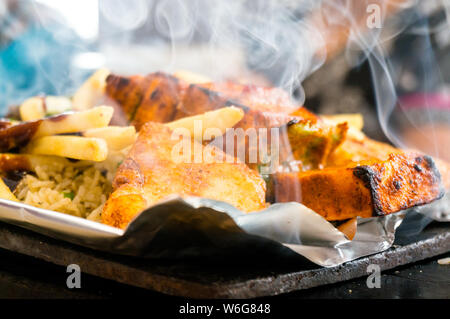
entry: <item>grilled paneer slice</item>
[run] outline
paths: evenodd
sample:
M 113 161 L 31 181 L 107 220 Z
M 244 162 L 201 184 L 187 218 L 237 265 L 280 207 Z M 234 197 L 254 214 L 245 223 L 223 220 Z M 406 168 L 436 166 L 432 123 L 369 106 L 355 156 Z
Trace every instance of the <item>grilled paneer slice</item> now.
M 327 166 L 332 167 L 353 166 L 362 161 L 383 161 L 388 159 L 389 155 L 394 153 L 398 154 L 406 152 L 404 150 L 398 149 L 388 144 L 376 141 L 366 137 L 363 133 L 350 129 L 344 142 L 328 157 Z M 442 182 L 446 190 L 450 190 L 450 164 L 447 162 L 438 158 L 434 158 L 435 163 L 441 175 Z
M 363 217 L 382 216 L 408 208 L 428 203 L 443 196 L 440 174 L 432 158 L 428 156 L 415 153 L 406 153 L 404 154 L 391 154 L 385 162 L 362 162 L 359 166 L 330 168 L 297 173 L 277 173 L 272 176 L 269 187 L 272 201 L 279 202 L 297 201 L 302 203 L 324 217 L 328 220 L 343 220 L 359 216 Z
M 210 146 L 203 146 L 193 140 L 191 146 L 197 153 L 181 149 L 179 140 L 171 138 L 173 131 L 160 123 L 148 122 L 141 129 L 138 137 L 127 158 L 119 167 L 113 182 L 114 191 L 110 196 L 102 212 L 102 219 L 104 223 L 121 228 L 125 228 L 132 218 L 145 208 L 154 204 L 168 196 L 174 194 L 182 196 L 198 196 L 228 202 L 243 211 L 248 212 L 256 211 L 265 208 L 265 183 L 257 173 L 249 169 L 246 165 L 226 156 L 223 152 Z M 205 157 L 197 158 L 199 150 Z

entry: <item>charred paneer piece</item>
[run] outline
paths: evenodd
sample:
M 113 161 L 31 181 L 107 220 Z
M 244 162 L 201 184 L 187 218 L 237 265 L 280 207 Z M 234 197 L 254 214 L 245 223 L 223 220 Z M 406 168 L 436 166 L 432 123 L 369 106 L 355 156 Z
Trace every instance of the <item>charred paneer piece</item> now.
M 305 172 L 285 173 L 277 173 L 273 175 L 269 184 L 270 201 L 283 202 L 297 201 L 310 208 L 330 221 L 350 219 L 357 216 L 364 217 L 381 216 L 393 213 L 408 208 L 429 203 L 443 196 L 443 191 L 440 174 L 432 158 L 428 156 L 415 153 L 405 153 L 403 154 L 391 154 L 386 161 L 378 162 L 362 162 L 359 166 L 349 167 L 328 168 L 321 170 L 313 170 Z
M 405 152 L 404 150 L 396 148 L 388 144 L 370 139 L 360 132 L 355 132 L 350 129 L 350 133 L 341 145 L 332 153 L 330 155 L 327 162 L 327 167 L 335 167 L 354 166 L 363 161 L 384 161 L 388 159 L 390 154 L 400 154 Z M 441 175 L 442 182 L 446 190 L 450 190 L 450 164 L 447 162 L 438 158 L 434 158 L 435 163 Z
M 184 91 L 184 83 L 172 76 L 161 72 L 156 73 L 152 73 L 146 76 L 135 76 L 127 77 L 110 74 L 106 79 L 106 95 L 120 105 L 121 110 L 127 118 L 128 122 L 133 124 L 138 131 L 144 123 L 151 121 L 163 123 L 174 120 L 176 110 Z
M 141 129 L 138 137 L 127 158 L 119 167 L 113 182 L 113 191 L 105 205 L 102 214 L 102 222 L 116 227 L 125 228 L 128 224 L 138 213 L 168 196 L 174 194 L 182 196 L 196 196 L 218 200 L 230 203 L 244 212 L 250 212 L 260 210 L 266 207 L 265 200 L 265 182 L 256 172 L 250 169 L 244 164 L 228 158 L 223 152 L 210 146 L 204 146 L 192 140 L 193 149 L 201 150 L 203 156 L 209 154 L 208 160 L 196 160 L 192 151 L 189 157 L 177 151 L 180 141 L 172 139 L 172 131 L 167 127 L 158 123 L 148 122 Z

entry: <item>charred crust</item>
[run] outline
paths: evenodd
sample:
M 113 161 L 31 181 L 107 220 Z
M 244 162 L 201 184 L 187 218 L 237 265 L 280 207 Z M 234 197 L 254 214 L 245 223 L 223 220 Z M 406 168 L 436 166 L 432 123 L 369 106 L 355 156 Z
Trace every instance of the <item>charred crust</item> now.
M 137 97 L 137 101 L 135 106 L 134 106 L 132 111 L 129 115 L 129 122 L 134 121 L 135 118 L 138 110 L 141 104 L 143 99 L 143 95 L 141 94 L 140 93 Z
M 144 180 L 140 170 L 140 167 L 136 161 L 132 158 L 128 158 L 121 164 L 120 165 L 118 169 L 118 172 L 113 182 L 113 188 L 116 189 L 120 187 L 122 185 L 130 183 L 132 180 L 137 181 L 138 184 L 143 184 Z M 128 175 L 127 173 L 123 174 L 123 172 L 133 172 L 133 176 Z
M 152 78 L 154 77 L 162 79 L 163 81 L 167 81 L 170 85 L 178 86 L 180 82 L 178 78 L 174 76 L 173 75 L 158 71 L 158 72 L 148 74 L 147 76 L 148 78 Z
M 296 124 L 300 122 L 302 120 L 299 118 L 293 118 L 291 119 L 290 119 L 288 123 L 285 125 L 288 127 Z
M 276 201 L 276 197 L 275 190 L 276 190 L 278 186 L 278 182 L 276 178 L 270 177 L 268 181 L 267 182 L 266 201 L 266 202 L 271 203 L 275 203 Z
M 440 175 L 439 170 L 438 170 L 436 165 L 432 157 L 427 155 L 422 156 L 427 164 L 427 165 L 434 174 L 439 175 Z
M 378 173 L 369 166 L 362 165 L 364 166 L 358 166 L 353 169 L 354 176 L 358 178 L 363 182 L 365 187 L 369 190 L 372 198 L 373 204 L 373 216 L 381 216 L 385 215 L 381 203 L 378 193 L 379 186 L 378 183 L 379 179 Z
M 432 159 L 433 158 L 427 155 L 424 155 L 423 157 L 425 160 L 427 164 L 430 168 L 431 169 L 433 169 L 435 166 L 434 160 Z
M 196 88 L 198 89 L 206 95 L 207 95 L 210 100 L 214 98 L 218 98 L 219 96 L 219 94 L 217 92 L 209 90 L 209 89 L 193 84 L 192 85 L 191 83 L 190 88 Z
M 112 74 L 108 74 L 105 80 L 108 84 L 109 83 L 113 81 L 116 76 Z
M 17 147 L 21 147 L 27 144 L 35 134 L 42 121 L 43 120 L 37 120 L 35 121 L 25 122 L 21 124 L 8 127 L 4 129 L 0 130 L 0 151 L 5 152 Z
M 225 101 L 225 106 L 235 106 L 240 108 L 245 112 L 243 113 L 248 113 L 250 110 L 250 108 L 236 101 L 229 99 Z
M 121 90 L 128 86 L 130 83 L 130 79 L 126 77 L 117 76 L 110 74 L 109 74 L 106 79 L 106 82 L 109 83 L 115 82 L 115 87 L 116 85 L 117 90 Z
M 203 87 L 194 84 L 190 84 L 190 88 L 194 87 L 197 88 L 205 94 L 206 94 L 211 102 L 213 102 L 218 99 L 223 99 L 225 98 L 224 105 L 225 106 L 235 106 L 240 108 L 246 113 L 248 113 L 251 109 L 247 106 L 237 101 L 230 99 L 228 99 L 222 96 L 219 92 L 213 91 Z
M 435 184 L 440 184 L 441 182 L 441 176 L 440 172 L 437 167 L 434 161 L 431 156 L 425 155 L 423 157 L 429 168 L 432 173 L 433 178 L 433 182 L 437 183 Z
M 63 120 L 67 118 L 68 114 L 66 113 L 67 114 L 63 114 L 65 113 L 53 116 L 47 118 L 47 120 L 49 120 L 53 122 L 58 122 Z
M 161 94 L 161 91 L 157 88 L 151 93 L 150 98 L 151 100 L 155 100 L 160 98 Z

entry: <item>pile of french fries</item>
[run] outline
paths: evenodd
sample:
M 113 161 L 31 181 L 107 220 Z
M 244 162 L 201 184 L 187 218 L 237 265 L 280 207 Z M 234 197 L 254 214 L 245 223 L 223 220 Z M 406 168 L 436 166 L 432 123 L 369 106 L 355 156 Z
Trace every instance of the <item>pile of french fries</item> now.
M 125 127 L 113 126 L 108 126 L 113 114 L 113 108 L 108 106 L 99 106 L 83 111 L 63 114 L 53 117 L 41 119 L 38 127 L 31 140 L 25 147 L 21 149 L 21 153 L 29 154 L 50 155 L 65 157 L 80 160 L 102 161 L 106 159 L 108 154 L 108 149 L 119 150 L 133 143 L 136 135 L 134 127 L 130 126 Z
M 121 150 L 131 145 L 136 140 L 136 132 L 134 126 L 108 126 L 113 114 L 113 108 L 108 106 L 99 106 L 88 110 L 60 115 L 62 119 L 48 118 L 43 118 L 31 141 L 21 150 L 22 153 L 31 154 L 60 156 L 80 160 L 102 161 L 107 158 L 108 150 Z M 182 128 L 187 129 L 194 139 L 201 141 L 205 130 L 211 128 L 218 129 L 219 134 L 224 134 L 227 128 L 231 128 L 242 119 L 244 114 L 241 109 L 234 107 L 227 107 L 199 115 L 181 119 L 165 125 L 172 129 Z M 200 130 L 195 128 L 200 126 Z M 69 135 L 75 133 L 79 135 Z

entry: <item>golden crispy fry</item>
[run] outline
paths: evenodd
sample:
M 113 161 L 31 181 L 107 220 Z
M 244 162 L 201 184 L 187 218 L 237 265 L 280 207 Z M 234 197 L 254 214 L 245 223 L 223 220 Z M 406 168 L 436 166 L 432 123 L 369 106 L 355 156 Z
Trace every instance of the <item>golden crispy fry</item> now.
M 113 108 L 108 106 L 99 106 L 85 111 L 63 114 L 48 118 L 43 119 L 32 138 L 37 138 L 45 136 L 48 136 L 65 133 L 70 133 L 81 132 L 90 129 L 104 127 L 108 125 L 113 115 Z
M 5 152 L 17 147 L 24 147 L 30 140 L 41 137 L 65 133 L 73 133 L 87 130 L 93 128 L 104 127 L 108 125 L 113 113 L 113 107 L 102 106 L 85 111 L 73 113 L 64 113 L 51 117 L 27 122 L 23 122 L 13 125 L 9 125 L 10 123 L 0 130 L 0 151 Z
M 45 136 L 31 141 L 22 151 L 22 153 L 44 155 L 52 155 L 82 160 L 101 161 L 105 160 L 108 153 L 107 144 L 103 139 L 97 138 L 90 138 L 75 136 Z
M 72 103 L 70 99 L 64 96 L 46 96 L 44 101 L 45 103 L 45 112 L 46 116 L 53 115 L 61 113 L 68 111 L 72 108 Z
M 20 116 L 22 121 L 31 121 L 41 119 L 45 117 L 45 116 L 57 114 L 70 110 L 71 106 L 71 101 L 67 97 L 61 96 L 46 96 L 44 97 L 33 97 L 25 101 L 20 105 L 19 110 Z
M 1 178 L 0 179 L 0 198 L 9 200 L 14 201 L 18 201 L 17 199 L 6 184 L 5 184 Z
M 234 127 L 243 117 L 244 113 L 242 109 L 232 106 L 218 109 L 218 110 L 208 112 L 198 115 L 184 118 L 164 124 L 168 127 L 173 130 L 177 128 L 185 128 L 189 130 L 193 138 L 199 142 L 203 141 L 204 134 L 207 129 L 218 129 L 223 134 L 225 135 L 226 129 Z M 193 129 L 197 126 L 198 128 L 201 122 L 201 129 Z
M 22 121 L 30 121 L 39 119 L 45 117 L 45 114 L 44 97 L 33 97 L 26 100 L 20 105 L 19 110 L 20 116 Z
M 87 79 L 75 93 L 72 98 L 72 102 L 74 109 L 79 110 L 85 110 L 93 107 L 98 105 L 105 93 L 106 81 L 107 76 L 110 74 L 110 71 L 106 69 L 99 69 L 89 78 Z
M 106 126 L 108 127 L 96 128 L 92 129 L 82 132 L 82 136 L 87 137 L 93 137 L 100 138 L 106 141 L 109 149 L 116 150 L 120 150 L 133 144 L 136 138 L 136 131 L 134 126 L 121 127 L 119 126 Z

